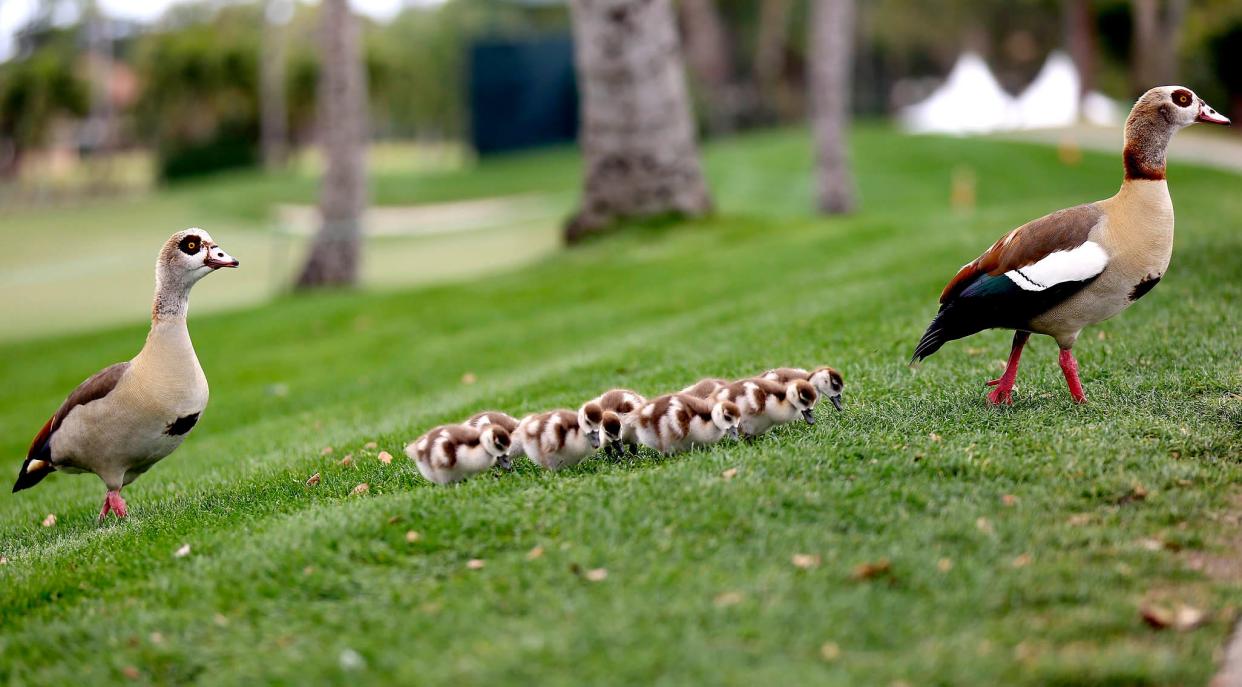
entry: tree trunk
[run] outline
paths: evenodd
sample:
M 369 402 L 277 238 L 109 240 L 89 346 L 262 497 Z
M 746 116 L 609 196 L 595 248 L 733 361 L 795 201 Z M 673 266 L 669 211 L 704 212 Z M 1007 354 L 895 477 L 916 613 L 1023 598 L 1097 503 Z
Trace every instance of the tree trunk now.
M 769 113 L 774 113 L 781 119 L 789 118 L 797 103 L 797 98 L 786 78 L 786 53 L 788 44 L 791 13 L 793 8 L 791 0 L 762 0 L 757 31 L 753 71 L 763 108 Z
M 621 219 L 676 214 L 699 216 L 711 211 L 711 200 L 701 170 L 671 0 L 572 0 L 576 68 L 581 96 L 582 122 L 581 144 L 584 160 L 584 188 L 580 209 L 566 226 L 566 240 L 572 243 Z
M 1131 87 L 1135 95 L 1139 95 L 1156 86 L 1173 84 L 1177 78 L 1180 41 L 1188 0 L 1131 0 L 1133 24 L 1133 37 L 1131 61 Z
M 1095 89 L 1096 53 L 1097 38 L 1093 11 L 1091 5 L 1091 0 L 1062 0 L 1063 21 L 1066 47 L 1075 65 L 1080 81 L 1079 99 Z
M 817 206 L 825 215 L 851 212 L 855 206 L 855 190 L 848 164 L 846 138 L 850 116 L 850 101 L 854 23 L 854 0 L 815 0 L 811 10 L 810 61 L 811 114 L 816 153 Z
M 728 35 L 714 0 L 680 0 L 678 6 L 680 10 L 682 31 L 687 65 L 701 90 L 702 100 L 707 109 L 705 121 L 710 133 L 727 133 L 736 128 L 737 108 Z
M 312 244 L 310 255 L 297 282 L 299 288 L 353 284 L 357 281 L 361 242 L 361 217 L 366 204 L 367 182 L 365 155 L 367 139 L 366 84 L 357 22 L 349 8 L 348 0 L 323 0 L 321 7 L 321 72 L 318 90 L 318 131 L 326 165 L 320 193 L 321 227 Z
M 291 0 L 268 0 L 264 10 L 265 20 L 262 44 L 260 48 L 260 105 L 261 143 L 264 166 L 269 170 L 281 168 L 286 162 L 288 146 L 287 113 L 285 84 L 286 40 L 286 27 L 293 10 Z

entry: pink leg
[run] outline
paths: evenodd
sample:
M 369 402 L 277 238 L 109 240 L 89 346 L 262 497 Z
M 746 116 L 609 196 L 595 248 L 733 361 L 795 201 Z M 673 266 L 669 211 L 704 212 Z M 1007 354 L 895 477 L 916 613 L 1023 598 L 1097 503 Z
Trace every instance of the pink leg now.
M 987 396 L 991 405 L 1012 404 L 1012 390 L 1015 384 L 1019 362 L 1023 348 L 1029 339 L 1030 333 L 1023 331 L 1017 331 L 1014 337 L 1011 351 L 1005 371 L 1000 378 L 989 381 L 986 385 L 997 387 Z
M 114 513 L 118 518 L 123 518 L 127 517 L 127 507 L 125 502 L 120 495 L 120 490 L 113 491 L 109 490 L 105 498 L 104 503 L 99 516 L 99 521 L 101 524 L 110 512 Z
M 1071 395 L 1075 403 L 1082 404 L 1088 402 L 1082 388 L 1078 373 L 1078 365 L 1072 353 L 1069 349 L 1061 349 L 1059 357 L 1059 362 L 1066 380 Z

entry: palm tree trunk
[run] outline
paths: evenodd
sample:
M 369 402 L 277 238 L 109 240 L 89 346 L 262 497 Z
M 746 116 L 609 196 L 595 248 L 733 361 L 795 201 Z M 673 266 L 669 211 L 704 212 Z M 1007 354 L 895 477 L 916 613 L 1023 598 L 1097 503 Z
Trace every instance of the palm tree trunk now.
M 1074 63 L 1080 79 L 1080 98 L 1095 89 L 1096 53 L 1097 38 L 1091 0 L 1062 0 L 1063 21 L 1066 47 Z
M 265 19 L 262 45 L 260 47 L 260 105 L 261 143 L 264 166 L 270 170 L 283 167 L 286 161 L 288 145 L 287 112 L 285 93 L 286 26 L 292 13 L 292 0 L 268 0 L 265 5 Z
M 811 10 L 810 63 L 811 114 L 816 153 L 816 172 L 817 204 L 820 211 L 826 214 L 840 214 L 852 211 L 855 206 L 855 188 L 849 168 L 846 139 L 850 115 L 850 101 L 854 21 L 854 0 L 815 0 Z
M 769 114 L 774 114 L 780 119 L 790 119 L 794 110 L 800 113 L 803 109 L 786 77 L 786 51 L 788 46 L 790 22 L 793 7 L 790 0 L 762 0 L 757 31 L 753 70 L 760 98 Z
M 700 216 L 710 211 L 712 204 L 701 170 L 677 32 L 670 0 L 573 0 L 572 7 L 576 67 L 581 95 L 582 123 L 581 144 L 584 160 L 584 188 L 580 209 L 566 226 L 566 240 L 572 243 L 619 220 L 673 214 Z
M 680 0 L 678 7 L 680 11 L 683 41 L 687 65 L 697 85 L 696 91 L 707 109 L 704 121 L 709 132 L 715 134 L 727 133 L 735 129 L 738 111 L 734 90 L 734 81 L 728 34 L 714 0 Z
M 366 205 L 367 181 L 365 154 L 367 138 L 366 83 L 357 23 L 349 8 L 348 0 L 324 0 L 321 6 L 321 73 L 318 91 L 318 130 L 326 166 L 320 193 L 321 227 L 312 244 L 310 255 L 297 282 L 299 288 L 353 284 L 357 282 L 361 245 L 361 216 Z
M 1155 86 L 1172 84 L 1177 80 L 1180 39 L 1187 8 L 1187 0 L 1130 0 L 1134 27 L 1131 62 L 1131 88 L 1136 96 Z

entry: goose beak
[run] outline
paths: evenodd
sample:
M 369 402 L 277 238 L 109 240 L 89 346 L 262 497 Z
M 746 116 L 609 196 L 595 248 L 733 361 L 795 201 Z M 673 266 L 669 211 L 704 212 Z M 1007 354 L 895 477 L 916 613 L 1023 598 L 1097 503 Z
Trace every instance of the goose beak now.
M 214 270 L 219 269 L 224 267 L 235 268 L 239 267 L 239 261 L 231 256 L 217 245 L 213 245 L 208 250 L 208 254 L 204 261 L 204 264 Z
M 808 425 L 815 425 L 815 418 L 813 410 L 809 408 L 802 411 L 802 415 L 804 419 Z
M 600 436 L 598 431 L 588 431 L 587 436 L 589 441 L 592 448 L 597 449 L 600 447 Z
M 726 433 L 729 439 L 734 440 L 738 440 L 739 436 L 738 428 L 736 426 L 732 426 L 728 428 Z
M 1205 102 L 1201 100 L 1199 112 L 1196 121 L 1215 124 L 1227 125 L 1231 125 L 1231 120 L 1217 112 Z
M 497 463 L 503 470 L 510 471 L 513 469 L 512 463 L 510 457 L 506 454 L 497 457 Z
M 829 399 L 835 409 L 840 412 L 843 406 L 840 395 L 836 396 L 831 396 Z

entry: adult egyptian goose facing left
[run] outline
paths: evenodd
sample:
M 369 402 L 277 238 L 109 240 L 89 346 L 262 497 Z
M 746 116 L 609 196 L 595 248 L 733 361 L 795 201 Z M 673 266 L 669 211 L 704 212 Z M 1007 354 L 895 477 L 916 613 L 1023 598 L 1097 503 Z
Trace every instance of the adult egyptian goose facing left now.
M 121 519 L 128 513 L 120 490 L 178 447 L 198 421 L 208 402 L 208 385 L 193 348 L 187 327 L 188 295 L 196 281 L 222 267 L 238 267 L 238 261 L 223 251 L 204 230 L 194 228 L 176 233 L 164 244 L 156 264 L 156 285 L 150 331 L 143 349 L 132 360 L 108 366 L 79 385 L 39 431 L 31 446 L 12 491 L 16 492 L 34 486 L 53 471 L 92 472 L 100 477 L 108 489 L 99 518 L 100 522 L 111 512 Z
M 1136 102 L 1125 124 L 1123 161 L 1125 176 L 1118 194 L 1105 200 L 1065 209 L 1032 221 L 1009 232 L 975 260 L 964 266 L 942 291 L 940 309 L 915 349 L 912 364 L 936 352 L 944 343 L 992 328 L 1016 329 L 1006 370 L 1001 377 L 987 383 L 994 388 L 987 398 L 992 404 L 1011 403 L 1020 355 L 1032 332 L 1054 337 L 1060 348 L 1060 365 L 1074 402 L 1086 402 L 1072 348 L 1082 329 L 1116 315 L 1151 290 L 1163 276 L 1171 258 L 1174 230 L 1173 208 L 1165 177 L 1166 148 L 1174 132 L 1196 122 L 1230 124 L 1188 88 L 1167 85 L 1149 90 Z

